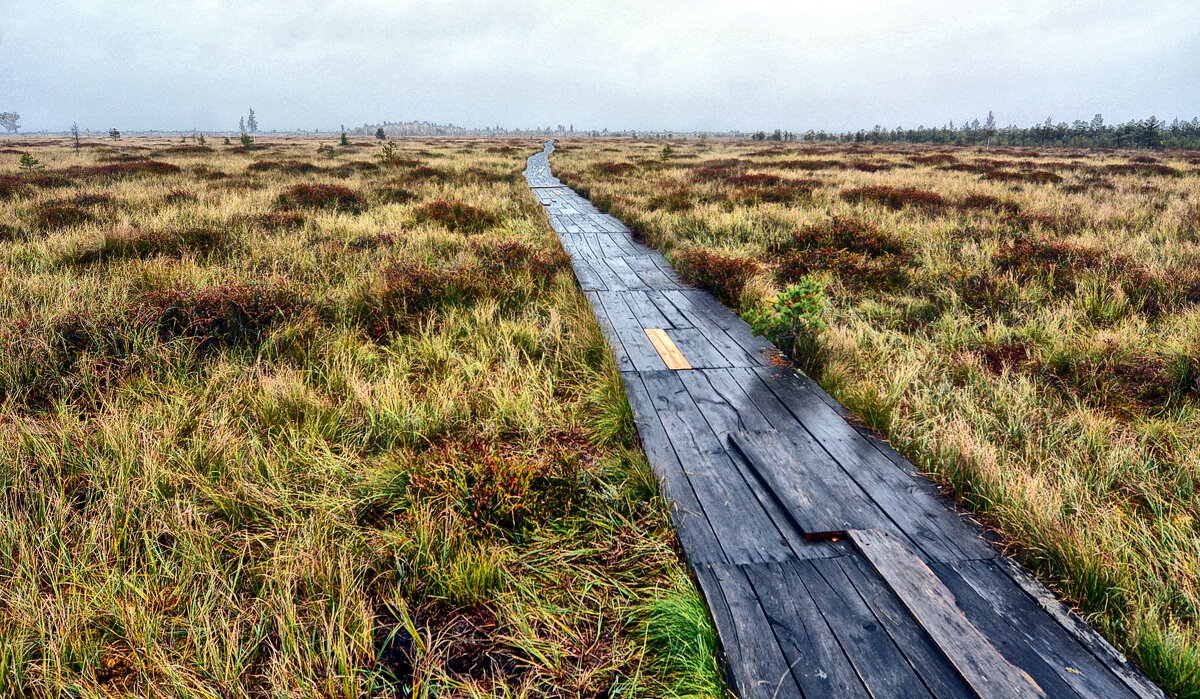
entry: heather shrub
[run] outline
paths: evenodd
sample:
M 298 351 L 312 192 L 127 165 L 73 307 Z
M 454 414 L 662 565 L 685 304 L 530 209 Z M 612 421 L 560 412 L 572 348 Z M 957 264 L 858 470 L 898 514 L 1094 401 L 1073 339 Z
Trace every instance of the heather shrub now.
M 295 290 L 282 286 L 235 283 L 201 289 L 182 287 L 148 292 L 133 308 L 133 314 L 141 322 L 155 329 L 161 342 L 182 339 L 195 342 L 200 351 L 224 347 L 253 344 L 261 340 L 274 328 L 288 319 L 298 316 L 304 309 L 304 303 L 298 299 Z
M 982 179 L 986 180 L 1004 182 L 1022 182 L 1038 184 L 1058 183 L 1064 181 L 1060 175 L 1046 170 L 1022 171 L 990 170 L 982 174 Z
M 477 233 L 499 224 L 499 219 L 496 215 L 458 200 L 437 199 L 422 205 L 414 209 L 412 215 L 415 224 L 431 223 L 443 226 L 452 231 L 467 233 Z
M 734 307 L 739 305 L 742 293 L 746 284 L 758 269 L 758 264 L 753 259 L 726 255 L 713 251 L 698 249 L 689 249 L 676 254 L 675 264 L 682 277 L 690 283 L 713 294 L 725 304 Z
M 475 268 L 442 268 L 411 260 L 393 260 L 382 269 L 377 287 L 357 300 L 357 313 L 369 336 L 378 341 L 384 341 L 394 333 L 408 330 L 434 310 L 442 306 L 472 302 L 484 292 L 484 281 Z
M 910 187 L 894 187 L 883 185 L 851 188 L 843 192 L 841 197 L 846 201 L 854 203 L 875 203 L 894 210 L 898 210 L 909 207 L 932 211 L 943 208 L 947 203 L 938 193 Z
M 34 211 L 32 219 L 33 226 L 42 230 L 52 230 L 82 225 L 94 220 L 93 215 L 83 208 L 64 204 L 51 204 L 39 205 Z
M 863 288 L 891 288 L 905 283 L 908 278 L 906 267 L 911 261 L 911 256 L 900 241 L 868 224 L 853 218 L 835 216 L 823 223 L 811 225 L 794 231 L 790 236 L 769 246 L 767 251 L 777 259 L 775 278 L 783 285 L 797 283 L 809 275 L 829 271 L 851 286 Z
M 339 185 L 323 184 L 299 184 L 288 189 L 277 198 L 277 205 L 283 209 L 309 208 L 352 213 L 359 213 L 367 208 L 365 200 L 348 188 Z
M 635 163 L 606 161 L 598 163 L 592 166 L 593 171 L 598 174 L 611 175 L 623 175 L 637 168 Z

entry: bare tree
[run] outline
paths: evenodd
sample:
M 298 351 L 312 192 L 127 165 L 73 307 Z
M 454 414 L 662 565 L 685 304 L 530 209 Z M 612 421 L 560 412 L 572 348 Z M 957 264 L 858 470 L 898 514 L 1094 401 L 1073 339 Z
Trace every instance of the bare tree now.
M 20 127 L 19 121 L 20 117 L 17 113 L 7 112 L 2 112 L 0 115 L 0 126 L 10 133 L 16 133 Z
M 73 122 L 70 128 L 70 133 L 73 139 L 74 143 L 74 147 L 78 155 L 81 147 L 79 130 L 77 124 L 78 123 Z
M 258 133 L 258 124 L 253 108 L 249 109 L 249 110 L 249 115 L 246 123 L 246 127 L 250 133 Z

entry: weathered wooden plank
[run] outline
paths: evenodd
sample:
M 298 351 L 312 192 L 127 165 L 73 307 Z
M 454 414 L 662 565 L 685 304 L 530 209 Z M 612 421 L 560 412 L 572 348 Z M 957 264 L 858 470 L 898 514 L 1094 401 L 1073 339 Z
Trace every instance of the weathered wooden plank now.
M 666 368 L 663 360 L 644 332 L 636 316 L 625 303 L 621 293 L 609 291 L 598 291 L 594 294 L 602 302 L 607 316 L 617 334 L 621 339 L 623 347 L 635 369 L 642 371 L 656 371 Z
M 730 432 L 768 430 L 773 428 L 765 417 L 740 389 L 729 374 L 729 369 L 705 369 L 681 373 L 680 379 L 714 432 L 720 437 Z
M 664 292 L 664 296 L 672 302 L 681 313 L 689 318 L 694 326 L 704 335 L 706 339 L 718 349 L 727 360 L 730 366 L 766 366 L 767 362 L 762 358 L 760 350 L 749 351 L 735 340 L 699 306 L 693 302 L 693 296 L 696 292 L 670 290 Z M 722 313 L 736 319 L 729 310 L 722 307 Z M 750 347 L 756 347 L 753 342 Z
M 596 296 L 597 292 L 593 291 L 583 291 L 584 295 L 588 300 L 599 325 L 608 343 L 616 364 L 619 371 L 633 370 L 634 366 L 626 351 L 618 333 L 611 323 L 601 300 Z
M 762 363 L 764 353 L 774 353 L 778 349 L 765 338 L 754 334 L 753 329 L 733 310 L 723 305 L 715 298 L 703 291 L 689 289 L 682 292 L 683 297 L 696 308 L 697 312 L 701 314 L 722 331 L 735 343 Z
M 925 554 L 933 560 L 950 561 L 995 557 L 995 553 L 986 545 L 973 528 L 931 496 L 911 477 L 899 469 L 828 406 L 798 383 L 795 373 L 787 368 L 756 369 L 762 380 L 788 408 L 814 440 L 841 465 L 843 469 Z
M 740 451 L 771 490 L 784 504 L 788 513 L 808 538 L 825 538 L 842 535 L 848 529 L 891 528 L 892 524 L 873 502 L 864 497 L 856 486 L 827 455 L 810 451 L 805 445 L 793 442 L 777 431 L 754 433 L 742 431 L 729 434 L 730 443 Z
M 732 565 L 715 564 L 696 567 L 695 571 L 700 588 L 710 608 L 724 650 L 727 681 L 741 699 L 800 699 L 803 695 L 793 679 L 785 656 L 758 601 L 753 588 L 740 568 Z
M 801 580 L 873 697 L 921 697 L 930 696 L 927 688 L 887 633 L 882 630 L 873 614 L 853 589 L 836 589 L 827 582 L 815 566 L 800 571 Z
M 1136 693 L 1063 628 L 992 561 L 965 561 L 948 565 L 1002 618 L 1025 639 L 1028 644 L 1062 679 L 1082 696 L 1135 697 Z
M 745 481 L 694 403 L 676 372 L 663 370 L 658 372 L 642 372 L 642 378 L 669 440 L 730 563 L 790 560 L 797 557 L 785 533 L 764 509 L 757 496 Z
M 806 697 L 866 697 L 870 695 L 800 577 L 797 568 L 810 566 L 806 561 L 742 566 L 770 623 L 776 639 L 782 650 L 793 678 Z
M 661 290 L 646 291 L 646 298 L 651 301 L 662 315 L 667 318 L 671 326 L 676 328 L 685 327 L 693 327 L 693 323 L 691 319 L 682 314 L 663 294 Z
M 1032 598 L 1039 607 L 1053 617 L 1057 623 L 1075 638 L 1112 672 L 1119 677 L 1136 695 L 1145 699 L 1159 699 L 1166 696 L 1160 688 L 1155 685 L 1120 652 L 1110 644 L 1094 629 L 1085 622 L 1019 564 L 1005 557 L 998 557 L 992 560 L 1010 579 Z
M 693 368 L 687 359 L 663 329 L 659 328 L 645 328 L 644 332 L 669 370 L 684 370 Z
M 657 307 L 649 297 L 647 291 L 631 291 L 623 294 L 626 303 L 630 309 L 638 318 L 644 328 L 670 328 L 674 327 L 670 320 L 659 311 Z
M 673 328 L 669 333 L 674 341 L 682 350 L 688 358 L 693 367 L 700 368 L 726 368 L 732 366 L 728 359 L 715 347 L 708 340 L 698 328 Z
M 874 615 L 879 625 L 891 638 L 933 695 L 940 697 L 956 697 L 971 696 L 973 692 L 929 636 L 909 613 L 897 597 L 859 554 L 836 558 L 836 566 L 821 564 L 815 566 L 832 588 L 840 590 L 854 589 Z
M 670 504 L 670 514 L 683 548 L 692 565 L 727 561 L 719 540 L 707 518 L 655 410 L 647 388 L 638 374 L 624 371 L 621 376 L 634 416 L 640 440 L 649 462 L 663 488 L 663 494 Z
M 901 539 L 884 530 L 851 530 L 848 534 L 857 547 L 939 647 L 962 676 L 981 698 L 1044 697 L 1045 693 L 1028 673 L 1009 662 L 967 618 L 956 602 L 955 597 L 940 579 L 915 554 Z
M 621 281 L 625 288 L 631 290 L 649 290 L 641 279 L 629 266 L 622 257 L 607 257 L 603 260 L 613 271 Z
M 682 284 L 678 278 L 665 272 L 656 265 L 648 254 L 642 254 L 638 256 L 626 256 L 626 262 L 638 275 L 647 287 L 657 290 L 675 290 L 681 288 Z
M 949 564 L 934 563 L 929 566 L 955 597 L 958 606 L 968 618 L 1010 662 L 1028 672 L 1047 695 L 1054 697 L 1074 697 L 1078 695 L 1026 642 L 1017 631 L 1001 618 Z
M 594 270 L 586 257 L 582 256 L 573 256 L 571 262 L 573 270 L 580 287 L 584 291 L 594 291 L 606 288 L 604 282 Z

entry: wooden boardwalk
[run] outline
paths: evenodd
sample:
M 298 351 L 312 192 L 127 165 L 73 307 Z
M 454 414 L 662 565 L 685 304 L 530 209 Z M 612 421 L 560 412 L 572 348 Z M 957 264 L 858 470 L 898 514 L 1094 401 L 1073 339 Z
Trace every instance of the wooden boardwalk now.
M 846 422 L 842 407 L 806 376 L 770 362 L 774 348 L 711 296 L 682 282 L 661 254 L 635 241 L 620 220 L 602 213 L 552 176 L 548 159 L 552 142 L 529 159 L 525 176 L 572 259 L 574 269 L 614 352 L 647 456 L 663 486 L 680 539 L 720 634 L 729 686 L 742 698 L 939 696 L 944 697 L 1161 697 L 1162 692 L 1016 563 L 997 554 L 977 527 L 938 494 L 938 490 L 887 444 Z

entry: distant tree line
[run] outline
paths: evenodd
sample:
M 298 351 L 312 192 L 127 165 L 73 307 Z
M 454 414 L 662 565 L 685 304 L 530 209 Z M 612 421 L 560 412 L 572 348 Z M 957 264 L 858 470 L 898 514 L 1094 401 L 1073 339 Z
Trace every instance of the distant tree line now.
M 1187 121 L 1176 118 L 1169 123 L 1152 116 L 1143 120 L 1133 120 L 1123 123 L 1107 124 L 1099 113 L 1090 121 L 1079 120 L 1055 123 L 1050 119 L 1041 124 L 1028 127 L 1008 126 L 998 128 L 990 112 L 987 120 L 982 123 L 977 119 L 956 126 L 953 122 L 941 127 L 925 127 L 888 129 L 878 126 L 871 130 L 841 133 L 810 131 L 800 136 L 803 141 L 829 141 L 880 144 L 885 143 L 915 143 L 948 145 L 1051 146 L 1090 148 L 1156 149 L 1200 149 L 1200 116 Z

